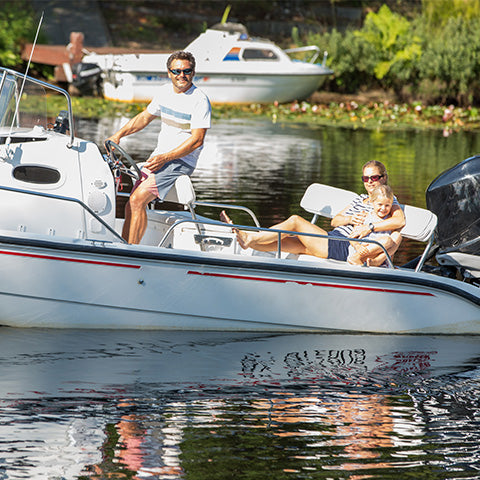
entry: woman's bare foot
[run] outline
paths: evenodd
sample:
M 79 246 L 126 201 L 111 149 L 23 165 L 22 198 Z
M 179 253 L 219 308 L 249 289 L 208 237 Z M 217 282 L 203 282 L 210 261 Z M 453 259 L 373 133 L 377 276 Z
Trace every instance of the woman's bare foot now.
M 237 238 L 237 240 L 242 249 L 246 249 L 249 247 L 249 243 L 248 234 L 239 230 L 236 228 L 232 228 L 232 231 L 236 234 Z M 220 216 L 220 220 L 225 223 L 232 224 L 233 224 L 232 220 L 228 216 L 225 211 L 221 211 Z

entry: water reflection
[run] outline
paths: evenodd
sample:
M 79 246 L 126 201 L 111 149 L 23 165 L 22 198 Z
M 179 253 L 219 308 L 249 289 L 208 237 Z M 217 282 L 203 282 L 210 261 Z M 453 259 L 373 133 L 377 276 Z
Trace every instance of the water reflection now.
M 425 190 L 434 178 L 444 170 L 461 161 L 480 152 L 480 136 L 470 132 L 457 133 L 447 138 L 437 131 L 382 132 L 311 126 L 300 124 L 273 124 L 268 121 L 223 120 L 215 122 L 208 134 L 205 147 L 198 166 L 192 178 L 199 200 L 243 204 L 255 211 L 263 227 L 275 224 L 292 214 L 307 215 L 298 204 L 308 184 L 319 182 L 363 193 L 363 184 L 360 178 L 361 166 L 369 160 L 374 159 L 382 161 L 388 168 L 393 189 L 400 202 L 425 207 Z M 155 146 L 159 123 L 153 122 L 145 130 L 123 140 L 125 147 L 137 161 L 146 159 Z M 94 140 L 100 144 L 127 119 L 79 120 L 77 127 L 78 134 Z M 399 263 L 404 263 L 418 254 L 423 249 L 417 244 L 405 239 L 395 259 Z M 247 222 L 248 218 L 233 217 L 238 223 Z M 319 225 L 330 228 L 326 221 Z
M 399 467 L 413 478 L 458 478 L 459 470 L 464 478 L 474 478 L 480 465 L 477 446 L 480 439 L 478 416 L 480 346 L 476 337 L 333 335 L 277 335 L 183 332 L 25 330 L 2 328 L 0 339 L 0 413 L 0 474 L 5 478 L 184 478 L 375 478 L 388 478 Z

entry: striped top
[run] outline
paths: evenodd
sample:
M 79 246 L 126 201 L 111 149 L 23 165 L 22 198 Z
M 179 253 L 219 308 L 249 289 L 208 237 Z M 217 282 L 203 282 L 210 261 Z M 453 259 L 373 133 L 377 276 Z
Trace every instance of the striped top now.
M 365 211 L 370 215 L 373 211 L 373 205 L 369 202 L 364 202 L 369 198 L 368 194 L 361 194 L 355 197 L 344 214 L 347 215 L 354 215 L 361 212 Z M 348 225 L 338 226 L 333 229 L 333 232 L 337 233 L 342 236 L 348 237 L 353 231 L 354 225 L 350 224 Z M 399 204 L 395 196 L 393 205 L 399 205 Z
M 175 93 L 170 82 L 159 87 L 158 92 L 147 108 L 148 112 L 161 118 L 162 125 L 158 136 L 157 145 L 151 156 L 168 152 L 179 146 L 191 136 L 192 129 L 205 128 L 210 128 L 211 122 L 211 108 L 209 100 L 203 92 L 193 85 L 189 90 L 183 93 Z M 193 167 L 195 167 L 202 148 L 201 147 L 182 158 L 184 162 Z

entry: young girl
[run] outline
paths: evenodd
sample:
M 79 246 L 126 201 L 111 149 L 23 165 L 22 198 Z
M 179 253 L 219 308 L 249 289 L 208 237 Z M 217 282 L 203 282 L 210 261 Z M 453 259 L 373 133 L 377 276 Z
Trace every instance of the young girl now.
M 390 218 L 394 197 L 391 187 L 387 185 L 379 185 L 371 192 L 371 202 L 374 210 L 365 217 L 364 225 L 370 225 L 371 232 L 367 236 L 361 237 L 355 229 L 350 236 L 352 238 L 372 239 L 382 244 L 388 250 L 393 245 L 399 245 L 401 238 L 400 234 L 396 231 L 390 231 L 374 232 L 374 225 L 379 222 Z M 378 245 L 359 242 L 350 242 L 349 253 L 347 261 L 352 264 L 361 264 L 373 265 L 372 259 L 377 258 L 383 251 Z M 380 264 L 375 261 L 375 265 Z

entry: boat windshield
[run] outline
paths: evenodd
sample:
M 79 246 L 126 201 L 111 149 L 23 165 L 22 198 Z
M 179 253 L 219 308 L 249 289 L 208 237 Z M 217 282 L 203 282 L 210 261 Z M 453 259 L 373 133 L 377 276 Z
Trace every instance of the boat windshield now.
M 52 127 L 59 112 L 63 110 L 70 112 L 70 100 L 65 91 L 49 84 L 30 78 L 6 69 L 0 69 L 0 130 L 21 129 L 30 129 L 36 126 L 40 126 L 47 129 Z

